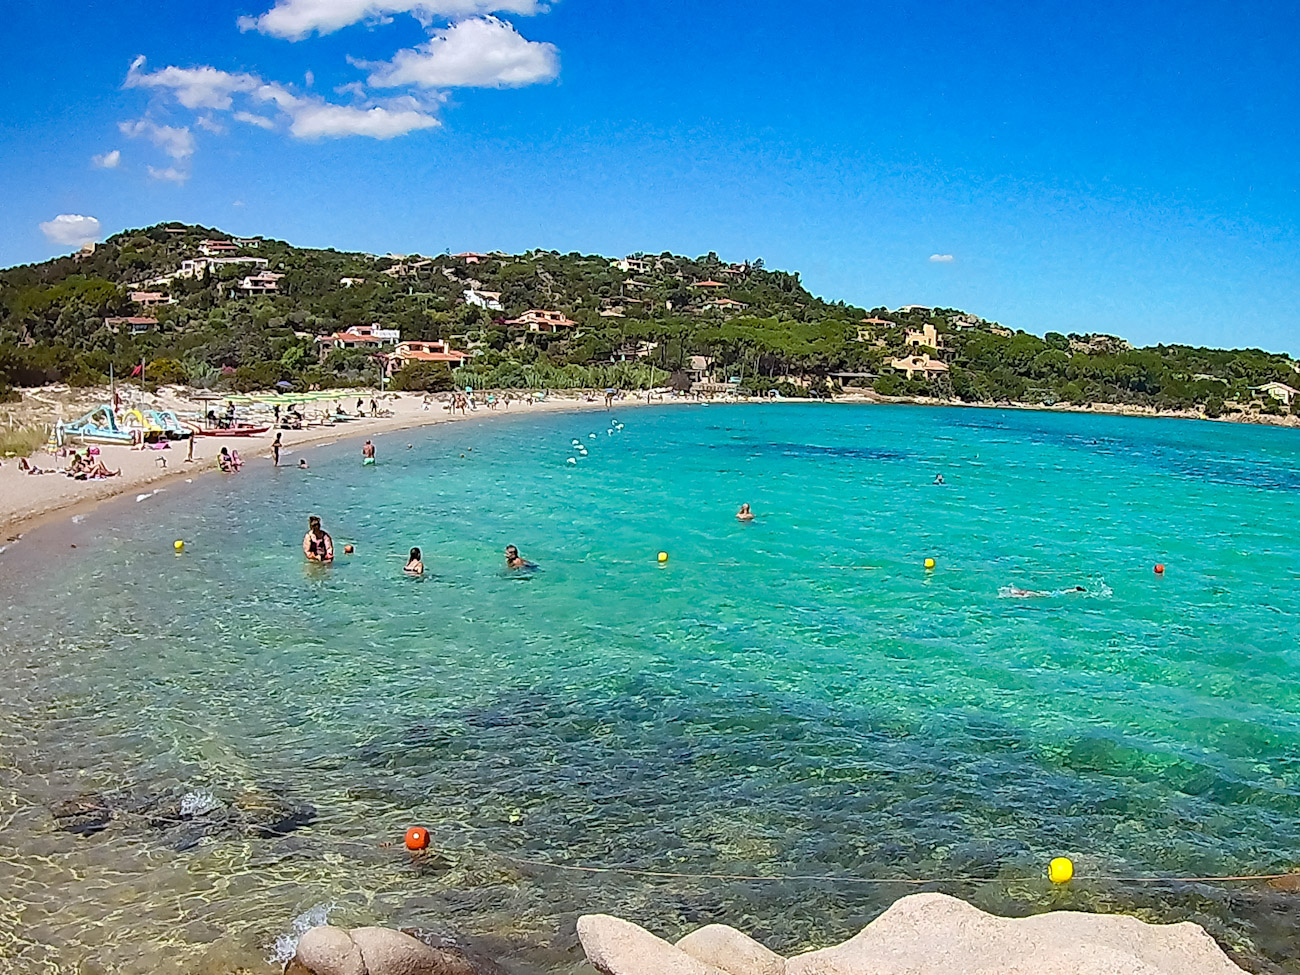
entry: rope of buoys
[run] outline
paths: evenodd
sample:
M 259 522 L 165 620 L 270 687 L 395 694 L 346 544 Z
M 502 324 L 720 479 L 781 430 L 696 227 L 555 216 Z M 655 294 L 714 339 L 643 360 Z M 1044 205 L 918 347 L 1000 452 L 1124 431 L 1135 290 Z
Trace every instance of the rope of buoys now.
M 686 872 L 657 869 L 566 863 L 540 857 L 529 857 L 489 850 L 483 851 L 504 861 L 521 865 L 584 874 L 609 874 L 665 880 L 727 881 L 769 883 L 831 883 L 884 886 L 923 886 L 937 884 L 1018 883 L 1041 878 L 1006 876 L 865 877 L 846 874 L 770 874 L 762 875 L 724 872 Z M 1045 877 L 1058 887 L 1073 881 L 1142 884 L 1171 884 L 1294 881 L 1294 887 L 1286 887 L 1300 892 L 1300 872 L 1182 877 L 1163 876 L 1075 875 L 1073 862 L 1067 857 L 1055 857 L 1046 866 Z M 424 852 L 429 846 L 429 833 L 421 828 L 414 827 L 407 831 L 405 846 L 414 852 Z M 416 834 L 422 845 L 411 846 L 411 834 Z M 384 843 L 382 847 L 394 847 L 396 843 Z

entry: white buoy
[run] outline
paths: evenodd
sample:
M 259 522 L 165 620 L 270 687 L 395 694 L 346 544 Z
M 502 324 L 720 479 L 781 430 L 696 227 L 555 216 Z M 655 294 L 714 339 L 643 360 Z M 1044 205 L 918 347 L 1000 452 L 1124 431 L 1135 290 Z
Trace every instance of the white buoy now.
M 596 439 L 596 435 L 594 432 L 589 434 L 589 439 Z
M 566 463 L 576 465 L 577 461 L 575 457 L 569 457 Z

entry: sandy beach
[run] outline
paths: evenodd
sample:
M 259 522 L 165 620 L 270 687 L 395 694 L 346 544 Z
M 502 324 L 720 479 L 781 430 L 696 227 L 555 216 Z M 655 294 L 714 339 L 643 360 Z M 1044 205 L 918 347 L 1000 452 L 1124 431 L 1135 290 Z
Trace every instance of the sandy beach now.
M 165 451 L 100 444 L 101 458 L 108 469 L 121 471 L 121 475 L 101 480 L 78 481 L 61 473 L 68 460 L 39 450 L 31 460 L 43 469 L 59 471 L 36 476 L 20 471 L 16 458 L 6 458 L 0 468 L 0 541 L 13 541 L 20 534 L 51 518 L 72 516 L 118 496 L 148 492 L 192 480 L 199 475 L 218 474 L 217 458 L 222 446 L 238 450 L 247 468 L 270 464 L 273 430 L 251 438 L 196 437 L 191 461 L 187 461 L 188 442 L 176 440 Z M 296 464 L 300 458 L 311 459 L 307 448 L 437 424 L 470 422 L 500 417 L 582 410 L 605 410 L 603 400 L 589 401 L 577 395 L 553 395 L 531 404 L 522 399 L 490 409 L 481 404 L 464 415 L 452 415 L 440 401 L 425 403 L 424 395 L 413 393 L 387 393 L 381 410 L 392 415 L 357 417 L 343 422 L 282 431 L 282 466 Z M 145 407 L 193 410 L 195 404 L 166 394 L 145 397 Z M 368 404 L 373 390 L 344 390 L 339 392 L 339 401 L 350 404 L 360 397 Z M 617 403 L 619 409 L 644 403 L 630 398 Z

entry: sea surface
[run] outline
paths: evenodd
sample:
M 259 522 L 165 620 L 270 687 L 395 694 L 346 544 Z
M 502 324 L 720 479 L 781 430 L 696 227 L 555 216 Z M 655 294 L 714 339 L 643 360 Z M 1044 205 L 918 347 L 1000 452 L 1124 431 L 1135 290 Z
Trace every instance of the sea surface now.
M 380 463 L 363 469 L 357 443 L 307 451 L 308 471 L 253 460 L 240 476 L 204 477 L 35 531 L 0 556 L 0 969 L 8 973 L 262 973 L 309 920 L 419 926 L 460 936 L 524 974 L 584 972 L 573 924 L 582 912 L 617 912 L 672 938 L 708 921 L 730 922 L 787 954 L 847 938 L 902 894 L 939 889 L 1007 914 L 1076 907 L 1199 922 L 1252 971 L 1296 973 L 1300 896 L 1258 883 L 1184 879 L 1284 872 L 1300 866 L 1300 435 L 1291 430 L 1180 421 L 968 409 L 783 405 L 641 408 L 458 424 L 376 438 Z M 205 831 L 204 818 L 254 797 L 316 811 L 281 831 Z M 50 811 L 68 800 L 111 803 L 114 817 L 90 836 L 60 830 Z M 332 568 L 306 567 L 300 547 L 308 514 L 321 515 L 340 556 Z M 1059 889 L 1043 879 L 1049 858 L 1072 856 L 1080 879 Z M 429 828 L 432 850 L 412 857 L 401 841 L 410 825 Z M 507 542 L 541 566 L 534 574 L 503 571 Z M 425 578 L 402 576 L 410 547 L 423 549 Z M 186 796 L 182 823 L 155 811 Z M 592 872 L 568 867 L 655 871 L 679 876 Z M 758 515 L 749 525 L 733 517 L 743 501 Z

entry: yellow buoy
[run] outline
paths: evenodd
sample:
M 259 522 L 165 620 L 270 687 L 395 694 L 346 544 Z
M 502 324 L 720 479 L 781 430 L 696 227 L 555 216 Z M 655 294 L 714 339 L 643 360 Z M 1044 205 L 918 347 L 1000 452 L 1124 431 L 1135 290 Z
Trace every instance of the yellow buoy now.
M 1074 874 L 1073 862 L 1067 857 L 1058 857 L 1051 860 L 1048 866 L 1048 877 L 1053 884 L 1066 884 L 1071 880 Z
M 934 558 L 926 558 L 924 562 L 924 566 L 927 570 L 931 570 L 935 568 L 936 562 Z
M 174 543 L 174 550 L 177 552 L 181 552 L 184 548 L 184 544 L 183 540 L 176 540 Z
M 657 556 L 658 562 L 662 564 L 668 562 L 669 557 L 667 552 L 660 551 Z

